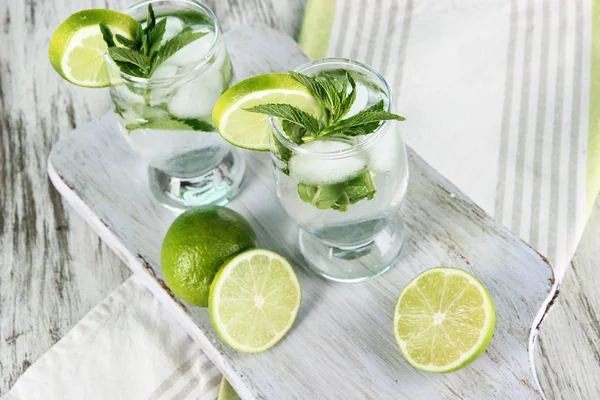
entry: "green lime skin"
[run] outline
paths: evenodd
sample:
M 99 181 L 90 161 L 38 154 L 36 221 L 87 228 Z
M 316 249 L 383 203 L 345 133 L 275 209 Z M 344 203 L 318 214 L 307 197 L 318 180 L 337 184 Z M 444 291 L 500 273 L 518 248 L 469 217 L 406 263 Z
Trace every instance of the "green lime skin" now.
M 226 260 L 244 250 L 258 246 L 258 241 L 255 233 L 250 224 L 237 212 L 221 206 L 203 206 L 186 211 L 180 215 L 171 225 L 163 241 L 161 252 L 161 266 L 167 285 L 181 299 L 191 304 L 202 307 L 208 307 L 210 286 L 216 274 Z
M 62 57 L 70 42 L 72 37 L 83 27 L 90 26 L 99 26 L 100 23 L 105 23 L 111 27 L 119 27 L 125 32 L 130 32 L 131 38 L 135 34 L 138 22 L 130 16 L 116 11 L 104 9 L 90 9 L 77 12 L 68 17 L 56 30 L 53 34 L 49 46 L 49 61 L 58 74 L 65 78 L 65 75 L 62 69 Z M 99 87 L 109 86 L 109 82 Z

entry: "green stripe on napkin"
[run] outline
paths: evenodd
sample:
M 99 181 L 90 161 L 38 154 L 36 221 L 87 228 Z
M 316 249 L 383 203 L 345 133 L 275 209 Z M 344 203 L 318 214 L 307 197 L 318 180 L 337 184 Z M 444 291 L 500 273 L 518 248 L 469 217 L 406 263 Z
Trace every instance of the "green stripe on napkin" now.
M 590 108 L 588 139 L 587 185 L 587 194 L 586 198 L 587 202 L 587 218 L 590 215 L 597 195 L 600 190 L 600 0 L 595 0 L 593 4 L 592 17 L 592 36 L 591 69 Z
M 329 42 L 332 28 L 336 4 L 336 0 L 308 0 L 305 11 L 302 27 L 300 32 L 299 41 L 300 46 L 307 55 L 313 59 L 318 59 L 326 57 Z

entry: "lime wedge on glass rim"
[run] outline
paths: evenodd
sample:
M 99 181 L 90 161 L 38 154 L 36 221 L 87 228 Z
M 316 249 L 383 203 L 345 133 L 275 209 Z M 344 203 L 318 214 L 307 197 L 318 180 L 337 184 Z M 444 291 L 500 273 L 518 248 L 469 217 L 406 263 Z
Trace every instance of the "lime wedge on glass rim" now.
M 395 337 L 401 352 L 408 362 L 416 368 L 430 372 L 451 372 L 467 366 L 485 351 L 493 335 L 495 323 L 495 312 L 492 300 L 486 288 L 471 274 L 461 269 L 446 267 L 428 269 L 416 277 L 402 290 L 396 305 L 393 326 Z
M 129 39 L 133 39 L 138 23 L 131 16 L 115 11 L 103 9 L 91 9 L 78 12 L 67 18 L 56 30 L 51 39 L 49 49 L 49 58 L 52 66 L 64 79 L 76 85 L 95 88 L 109 86 L 111 81 L 108 69 L 104 59 L 107 48 L 98 24 L 104 23 L 111 29 L 112 33 L 121 35 Z
M 223 93 L 214 106 L 212 116 L 214 125 L 222 137 L 235 146 L 251 150 L 269 151 L 269 140 L 271 129 L 267 115 L 249 112 L 244 110 L 254 106 L 268 104 L 280 104 L 284 103 L 292 105 L 314 116 L 320 115 L 320 109 L 316 100 L 306 88 L 288 74 L 274 74 L 261 75 L 246 79 L 233 86 Z
M 238 351 L 249 353 L 258 353 L 267 350 L 280 341 L 291 328 L 297 316 L 301 301 L 301 290 L 299 281 L 290 263 L 280 255 L 265 249 L 251 249 L 240 253 L 225 262 L 215 277 L 210 287 L 209 306 L 210 317 L 216 331 L 227 344 Z

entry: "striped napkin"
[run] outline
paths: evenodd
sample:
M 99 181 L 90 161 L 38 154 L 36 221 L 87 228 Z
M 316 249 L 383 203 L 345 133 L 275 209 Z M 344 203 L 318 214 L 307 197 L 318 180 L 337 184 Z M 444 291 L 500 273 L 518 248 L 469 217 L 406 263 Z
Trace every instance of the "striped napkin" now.
M 457 186 L 488 213 L 494 216 L 522 239 L 547 257 L 556 269 L 558 281 L 562 278 L 580 238 L 600 186 L 600 81 L 590 77 L 600 75 L 600 3 L 589 0 L 509 0 L 487 1 L 474 0 L 448 1 L 426 0 L 309 0 L 300 39 L 301 46 L 311 58 L 334 57 L 350 58 L 370 64 L 385 77 L 393 91 L 396 112 L 408 118 L 403 124 L 406 142 L 428 162 Z
M 86 316 L 64 337 L 23 374 L 3 400 L 22 400 L 37 399 L 54 400 L 65 399 L 192 400 L 239 399 L 235 394 L 226 395 L 228 384 L 223 380 L 223 389 L 220 394 L 221 374 L 191 338 L 170 316 L 164 307 L 145 286 L 132 276 Z

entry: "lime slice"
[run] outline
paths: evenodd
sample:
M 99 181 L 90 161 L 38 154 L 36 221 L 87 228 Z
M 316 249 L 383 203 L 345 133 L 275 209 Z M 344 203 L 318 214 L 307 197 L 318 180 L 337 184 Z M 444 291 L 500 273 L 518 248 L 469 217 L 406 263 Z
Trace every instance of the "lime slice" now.
M 91 87 L 104 87 L 110 84 L 109 72 L 104 58 L 107 48 L 98 25 L 103 22 L 110 28 L 113 34 L 119 34 L 131 40 L 136 33 L 137 21 L 128 15 L 115 11 L 103 9 L 92 9 L 78 12 L 72 15 L 61 24 L 54 33 L 51 39 L 49 49 L 49 58 L 53 67 L 64 79 L 78 86 Z
M 210 316 L 214 327 L 224 341 L 233 348 L 241 352 L 252 353 L 262 352 L 274 346 L 291 328 L 296 318 L 301 302 L 301 288 L 293 268 L 285 258 L 268 250 L 260 249 L 251 249 L 238 254 L 225 263 L 216 275 L 210 288 L 209 307 Z
M 320 109 L 315 99 L 305 87 L 289 75 L 285 74 L 266 74 L 247 79 L 236 84 L 223 93 L 214 106 L 212 115 L 214 124 L 217 130 L 224 139 L 238 147 L 253 150 L 268 151 L 271 131 L 267 115 L 248 112 L 243 109 L 259 105 L 288 103 L 315 116 L 319 115 Z
M 402 353 L 409 363 L 416 368 L 430 372 L 449 372 L 465 367 L 476 359 L 487 347 L 493 335 L 495 322 L 495 312 L 491 297 L 483 285 L 472 275 L 464 270 L 447 267 L 440 267 L 427 270 L 416 277 L 403 289 L 396 304 L 394 320 L 394 335 Z

